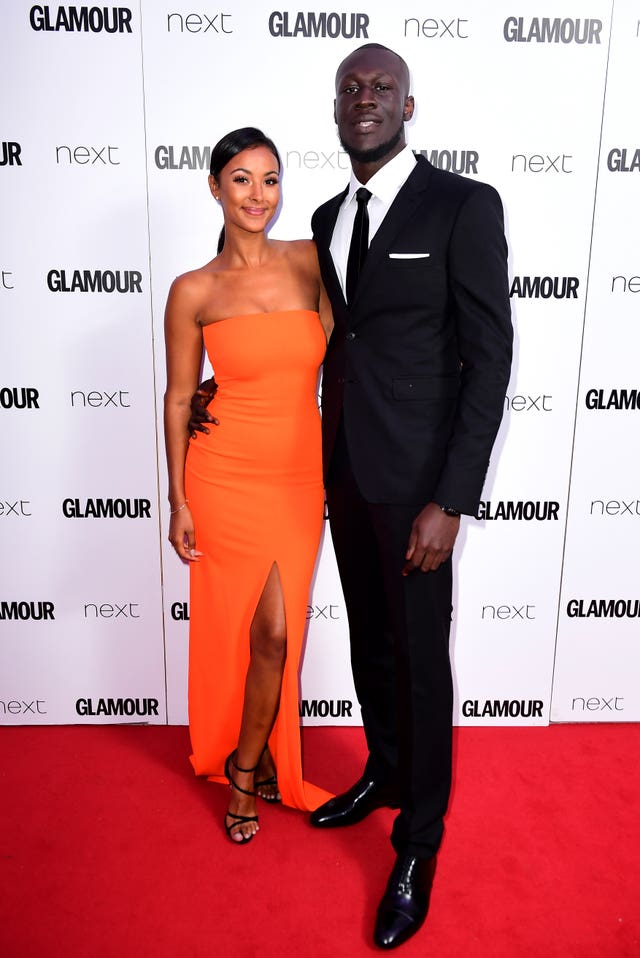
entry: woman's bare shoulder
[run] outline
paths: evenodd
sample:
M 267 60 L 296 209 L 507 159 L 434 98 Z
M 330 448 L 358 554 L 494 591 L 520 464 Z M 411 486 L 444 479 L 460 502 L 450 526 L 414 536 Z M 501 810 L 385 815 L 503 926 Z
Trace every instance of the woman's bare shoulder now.
M 192 287 L 197 288 L 215 281 L 215 277 L 220 271 L 220 266 L 218 260 L 218 256 L 204 265 L 188 271 L 177 276 L 173 282 L 188 289 Z
M 301 266 L 317 272 L 318 265 L 316 245 L 312 239 L 299 239 L 286 242 L 287 254 Z
M 178 275 L 173 281 L 170 290 L 170 296 L 188 300 L 197 299 L 210 296 L 216 282 L 216 276 L 219 271 L 214 265 L 215 260 L 203 266 Z
M 284 242 L 286 246 L 292 254 L 299 255 L 312 255 L 315 249 L 315 242 L 311 239 L 295 239 Z

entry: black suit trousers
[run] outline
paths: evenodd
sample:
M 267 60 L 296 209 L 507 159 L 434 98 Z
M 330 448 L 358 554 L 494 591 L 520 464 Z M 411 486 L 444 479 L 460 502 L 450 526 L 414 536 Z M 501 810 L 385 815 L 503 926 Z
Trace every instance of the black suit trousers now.
M 365 774 L 372 779 L 398 787 L 401 810 L 393 825 L 392 842 L 397 852 L 406 852 L 422 858 L 432 857 L 440 845 L 451 783 L 452 718 L 452 682 L 449 649 L 451 615 L 452 572 L 450 559 L 434 572 L 401 575 L 412 522 L 425 503 L 401 504 L 369 503 L 362 497 L 350 467 L 343 429 L 339 429 L 326 487 L 330 527 L 348 615 L 353 673 L 369 752 Z

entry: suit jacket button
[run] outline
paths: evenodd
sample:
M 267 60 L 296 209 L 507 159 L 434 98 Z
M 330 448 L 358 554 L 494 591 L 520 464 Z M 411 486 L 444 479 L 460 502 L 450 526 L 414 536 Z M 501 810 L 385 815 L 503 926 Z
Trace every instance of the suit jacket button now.
M 356 334 L 353 332 L 348 332 L 345 337 L 347 341 L 352 341 L 356 338 Z

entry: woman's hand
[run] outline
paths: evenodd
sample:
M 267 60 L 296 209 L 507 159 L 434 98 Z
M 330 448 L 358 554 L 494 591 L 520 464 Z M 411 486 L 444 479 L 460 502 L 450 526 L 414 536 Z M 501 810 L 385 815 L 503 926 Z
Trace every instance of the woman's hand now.
M 196 561 L 204 554 L 197 551 L 193 518 L 187 503 L 183 508 L 179 509 L 170 517 L 169 540 L 180 558 L 185 561 L 190 562 Z

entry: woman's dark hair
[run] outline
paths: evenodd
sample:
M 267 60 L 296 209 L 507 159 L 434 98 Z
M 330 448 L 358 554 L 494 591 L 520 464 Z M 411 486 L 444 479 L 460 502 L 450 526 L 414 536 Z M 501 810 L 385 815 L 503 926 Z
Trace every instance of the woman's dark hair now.
M 276 158 L 278 163 L 278 170 L 281 170 L 281 159 L 274 142 L 260 130 L 253 127 L 245 127 L 230 132 L 220 139 L 211 151 L 210 174 L 217 179 L 225 166 L 239 153 L 247 149 L 263 146 L 270 150 Z M 225 232 L 223 226 L 218 242 L 217 253 L 221 252 L 224 246 Z
M 277 159 L 279 170 L 281 166 L 281 160 L 277 149 L 273 141 L 260 130 L 252 127 L 245 127 L 230 132 L 220 139 L 211 151 L 210 174 L 217 178 L 224 167 L 239 153 L 247 149 L 263 146 L 269 149 Z

